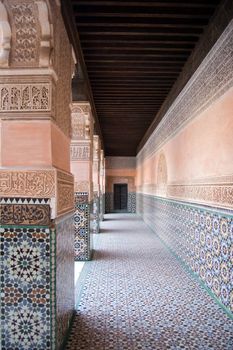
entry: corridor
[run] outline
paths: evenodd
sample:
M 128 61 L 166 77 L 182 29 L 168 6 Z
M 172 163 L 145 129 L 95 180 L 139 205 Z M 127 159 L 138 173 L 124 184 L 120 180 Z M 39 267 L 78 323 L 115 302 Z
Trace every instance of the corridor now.
M 82 284 L 82 291 L 73 326 L 66 349 L 71 350 L 127 350 L 199 349 L 204 350 L 210 349 L 223 350 L 233 350 L 233 322 L 195 278 L 173 255 L 164 245 L 157 235 L 153 233 L 136 214 L 107 214 L 101 225 L 101 235 L 95 235 L 95 252 L 93 261 L 87 262 L 81 276 Z

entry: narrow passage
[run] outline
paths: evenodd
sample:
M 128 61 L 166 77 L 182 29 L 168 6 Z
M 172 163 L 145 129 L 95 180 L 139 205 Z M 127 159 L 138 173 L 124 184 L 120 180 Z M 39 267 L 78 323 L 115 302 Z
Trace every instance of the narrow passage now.
M 233 350 L 233 322 L 200 285 L 196 280 L 167 249 L 156 235 L 143 222 L 137 215 L 129 214 L 110 214 L 105 216 L 106 220 L 101 224 L 102 232 L 97 238 L 94 261 L 86 263 L 83 274 L 86 274 L 79 304 L 66 350 L 131 350 L 200 349 Z

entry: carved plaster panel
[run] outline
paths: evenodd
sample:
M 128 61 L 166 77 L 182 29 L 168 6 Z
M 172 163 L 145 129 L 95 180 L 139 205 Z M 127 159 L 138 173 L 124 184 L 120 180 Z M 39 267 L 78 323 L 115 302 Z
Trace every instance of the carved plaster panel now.
M 71 144 L 70 151 L 71 149 L 71 159 L 72 161 L 85 160 L 89 160 L 90 158 L 90 146 L 88 145 L 79 145 Z
M 8 171 L 0 170 L 0 196 L 5 197 L 27 197 L 48 198 L 55 197 L 55 172 L 52 170 L 42 170 L 34 171 L 36 170 L 20 171 Z
M 42 204 L 0 204 L 0 219 L 2 225 L 31 225 L 50 226 L 50 206 Z
M 72 139 L 84 139 L 85 137 L 85 115 L 76 112 L 72 112 Z
M 54 104 L 55 111 L 55 115 L 56 123 L 65 134 L 69 137 L 71 136 L 71 117 L 70 113 L 71 93 L 71 83 L 72 75 L 74 68 L 74 64 L 72 56 L 72 48 L 68 38 L 61 14 L 59 8 L 54 15 L 57 18 L 54 22 L 54 49 L 52 61 L 53 66 L 57 75 L 58 79 L 56 83 L 55 96 L 55 106 Z
M 35 1 L 31 0 L 24 0 L 19 2 L 18 0 L 9 0 L 4 2 L 8 11 L 9 18 L 12 31 L 12 40 L 11 45 L 10 60 L 11 66 L 32 67 L 39 66 L 40 42 L 41 31 L 38 13 L 38 8 Z
M 168 186 L 167 193 L 168 197 L 189 201 L 201 203 L 214 205 L 223 207 L 232 208 L 233 206 L 233 183 L 228 185 L 172 185 Z
M 7 84 L 3 83 L 5 84 L 0 84 L 0 112 L 17 112 L 24 111 L 28 112 L 39 111 L 51 111 L 51 83 L 19 84 Z
M 57 174 L 57 213 L 58 215 L 74 210 L 74 184 L 73 177 L 71 174 L 60 171 L 58 171 Z
M 0 197 L 9 197 L 22 198 L 26 197 L 35 198 L 52 198 L 51 204 L 52 210 L 52 218 L 56 217 L 56 216 L 73 210 L 74 206 L 74 183 L 72 174 L 64 172 L 55 169 L 53 170 L 48 170 L 8 171 L 0 170 Z
M 12 0 L 4 0 L 5 9 L 7 9 L 9 20 L 8 24 L 11 28 L 12 34 L 11 40 L 10 61 L 10 65 L 13 67 L 48 67 L 50 63 L 50 55 L 52 47 L 52 25 L 49 16 L 49 9 L 46 1 L 22 0 L 24 1 Z
M 154 195 L 190 202 L 209 205 L 226 208 L 232 209 L 233 205 L 233 176 L 223 176 L 221 177 L 217 177 L 202 179 L 197 179 L 191 183 L 170 183 L 167 185 L 166 192 L 161 193 L 157 185 L 151 184 L 145 184 L 137 188 L 137 192 Z
M 90 186 L 89 181 L 78 181 L 80 182 L 75 182 L 75 187 L 74 185 L 75 192 L 85 192 L 89 193 L 89 188 Z
M 91 108 L 89 103 L 72 103 L 71 108 L 72 130 L 72 139 L 75 140 L 90 139 L 92 136 L 93 122 L 91 114 Z

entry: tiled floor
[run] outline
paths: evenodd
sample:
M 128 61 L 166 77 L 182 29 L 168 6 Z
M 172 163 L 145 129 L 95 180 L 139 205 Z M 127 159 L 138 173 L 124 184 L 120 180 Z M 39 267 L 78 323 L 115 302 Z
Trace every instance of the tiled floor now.
M 86 273 L 81 298 L 68 344 L 66 350 L 127 350 L 200 349 L 233 350 L 233 322 L 198 283 L 180 264 L 158 239 L 135 214 L 108 214 L 102 225 L 102 230 L 95 243 L 96 251 L 93 261 L 85 264 L 83 273 Z

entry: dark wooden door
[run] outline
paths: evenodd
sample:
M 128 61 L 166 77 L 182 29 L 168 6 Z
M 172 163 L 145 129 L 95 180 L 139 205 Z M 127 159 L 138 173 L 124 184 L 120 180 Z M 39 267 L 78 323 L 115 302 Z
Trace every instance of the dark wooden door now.
M 128 185 L 126 184 L 114 184 L 114 210 L 127 210 L 128 190 Z

